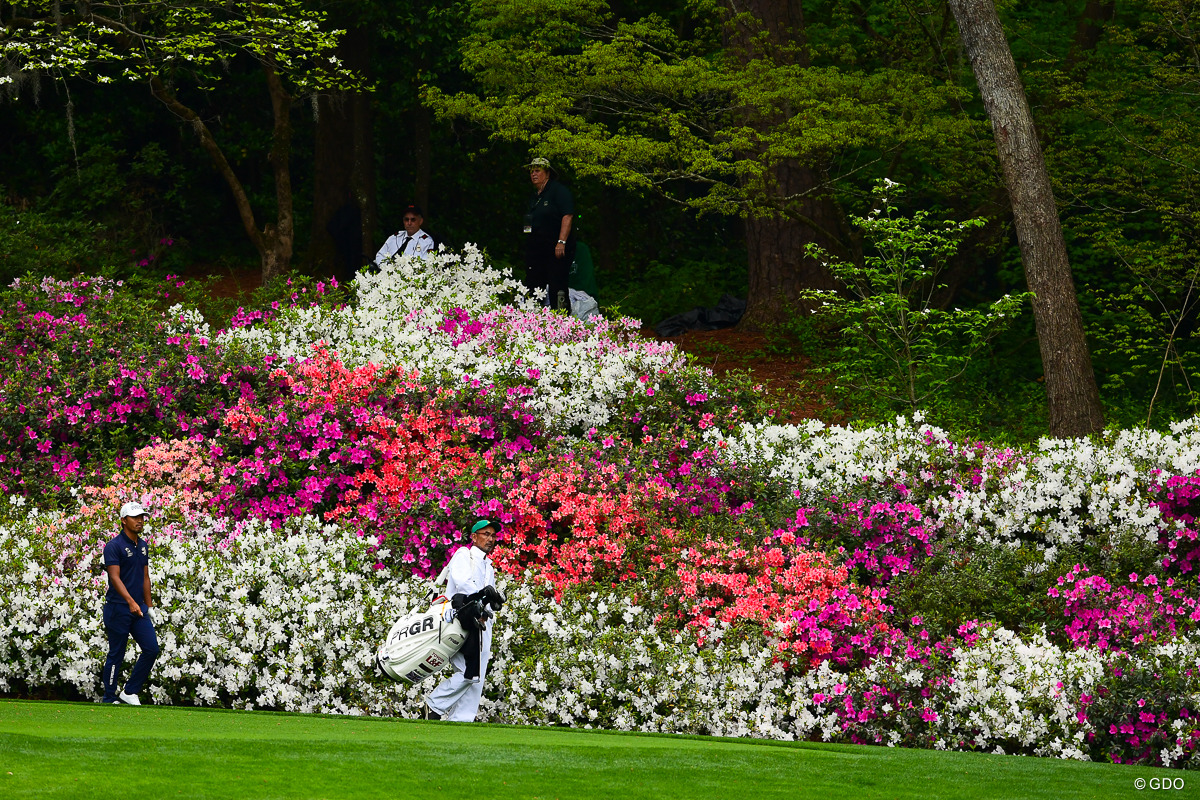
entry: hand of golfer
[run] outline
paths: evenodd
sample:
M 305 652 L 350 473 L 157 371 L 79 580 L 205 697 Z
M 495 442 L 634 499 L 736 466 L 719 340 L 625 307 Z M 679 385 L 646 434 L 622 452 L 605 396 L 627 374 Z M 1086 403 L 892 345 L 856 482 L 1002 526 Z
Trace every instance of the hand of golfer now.
M 555 258 L 563 258 L 565 255 L 565 245 L 560 242 L 556 244 L 555 251 Z
M 136 601 L 130 600 L 129 605 L 131 611 L 134 615 L 140 617 L 144 615 L 140 607 Z

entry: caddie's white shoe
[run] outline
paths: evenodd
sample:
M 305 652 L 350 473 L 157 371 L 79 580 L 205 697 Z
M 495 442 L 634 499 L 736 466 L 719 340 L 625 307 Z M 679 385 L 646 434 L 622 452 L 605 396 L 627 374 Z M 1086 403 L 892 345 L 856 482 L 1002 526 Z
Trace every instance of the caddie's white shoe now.
M 119 693 L 119 698 L 122 703 L 135 706 L 139 706 L 141 705 L 139 697 L 135 694 L 127 694 L 123 691 Z

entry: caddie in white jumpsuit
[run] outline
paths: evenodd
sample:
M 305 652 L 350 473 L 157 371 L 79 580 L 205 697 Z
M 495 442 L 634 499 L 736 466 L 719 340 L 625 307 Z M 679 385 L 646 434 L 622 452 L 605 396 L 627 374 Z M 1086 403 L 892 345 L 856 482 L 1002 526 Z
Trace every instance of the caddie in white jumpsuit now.
M 426 698 L 425 718 L 467 722 L 474 721 L 478 711 L 491 650 L 492 632 L 490 624 L 482 622 L 478 677 L 467 678 L 467 658 L 464 650 L 457 653 L 451 658 L 452 674 L 438 685 Z M 489 555 L 495 547 L 500 527 L 498 523 L 484 519 L 475 523 L 471 530 L 471 546 L 461 548 L 454 553 L 446 568 L 447 580 L 445 595 L 451 599 L 458 594 L 470 595 L 488 586 L 495 586 L 494 570 Z M 484 606 L 490 611 L 495 611 L 489 606 Z

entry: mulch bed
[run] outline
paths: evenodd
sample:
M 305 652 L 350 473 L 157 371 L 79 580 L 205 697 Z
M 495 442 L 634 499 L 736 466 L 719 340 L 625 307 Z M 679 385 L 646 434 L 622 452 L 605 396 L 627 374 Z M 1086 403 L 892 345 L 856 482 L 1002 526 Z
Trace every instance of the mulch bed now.
M 778 412 L 777 420 L 784 423 L 795 423 L 809 419 L 821 419 L 828 422 L 843 422 L 838 412 L 821 391 L 821 382 L 808 373 L 811 360 L 799 353 L 779 354 L 769 351 L 767 337 L 761 333 L 742 331 L 735 327 L 710 331 L 688 331 L 678 336 L 664 339 L 657 337 L 651 328 L 642 328 L 642 335 L 661 341 L 672 342 L 681 350 L 692 355 L 700 365 L 708 367 L 719 377 L 733 371 L 746 372 L 758 383 L 763 385 Z

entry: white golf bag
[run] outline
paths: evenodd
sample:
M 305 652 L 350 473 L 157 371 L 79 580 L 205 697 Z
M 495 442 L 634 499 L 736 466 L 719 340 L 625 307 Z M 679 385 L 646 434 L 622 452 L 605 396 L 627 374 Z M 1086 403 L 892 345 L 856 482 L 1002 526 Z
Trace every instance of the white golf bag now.
M 376 665 L 381 672 L 391 679 L 413 685 L 439 673 L 467 641 L 467 634 L 457 618 L 445 622 L 445 612 L 450 606 L 449 599 L 439 595 L 428 610 L 414 612 L 402 617 L 393 624 L 385 642 L 376 653 Z

